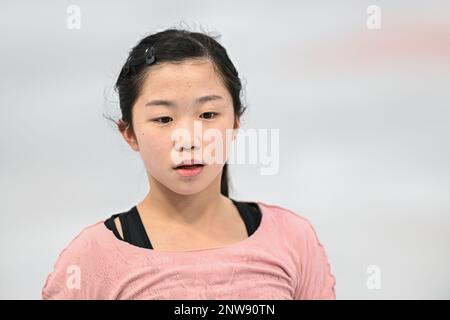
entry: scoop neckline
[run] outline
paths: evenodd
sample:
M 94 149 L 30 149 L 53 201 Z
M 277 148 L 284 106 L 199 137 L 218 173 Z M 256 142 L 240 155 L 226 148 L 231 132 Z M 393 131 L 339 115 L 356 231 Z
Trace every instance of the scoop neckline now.
M 122 246 L 128 247 L 134 250 L 143 251 L 148 253 L 159 254 L 181 254 L 200 253 L 204 253 L 222 251 L 230 250 L 244 246 L 249 243 L 253 241 L 258 237 L 265 225 L 267 219 L 265 210 L 262 208 L 264 207 L 262 203 L 258 201 L 253 203 L 256 203 L 261 213 L 261 220 L 258 226 L 252 234 L 245 239 L 234 243 L 228 244 L 221 246 L 206 248 L 195 249 L 181 250 L 165 250 L 153 249 L 140 247 L 129 243 L 123 240 L 118 239 L 114 234 L 112 230 L 108 229 L 104 223 L 106 219 L 102 220 L 103 230 L 107 232 L 109 237 L 113 238 L 114 242 L 118 243 Z M 248 202 L 250 201 L 240 200 L 240 202 Z

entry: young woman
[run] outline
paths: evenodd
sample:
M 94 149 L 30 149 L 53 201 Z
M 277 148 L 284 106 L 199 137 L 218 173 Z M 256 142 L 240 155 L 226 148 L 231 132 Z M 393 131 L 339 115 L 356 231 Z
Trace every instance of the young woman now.
M 141 156 L 147 172 L 150 190 L 145 198 L 125 212 L 115 214 L 84 229 L 60 254 L 42 290 L 42 299 L 335 299 L 335 281 L 325 251 L 309 221 L 288 209 L 259 201 L 239 201 L 228 196 L 227 164 L 223 161 L 208 161 L 204 151 L 211 145 L 224 147 L 215 149 L 214 156 L 228 153 L 228 143 L 235 139 L 244 108 L 240 100 L 242 86 L 238 74 L 225 49 L 212 37 L 205 34 L 175 29 L 168 29 L 143 38 L 130 52 L 117 80 L 116 87 L 119 95 L 122 118 L 117 122 L 118 128 L 129 146 Z M 212 138 L 205 134 L 208 130 L 215 133 Z

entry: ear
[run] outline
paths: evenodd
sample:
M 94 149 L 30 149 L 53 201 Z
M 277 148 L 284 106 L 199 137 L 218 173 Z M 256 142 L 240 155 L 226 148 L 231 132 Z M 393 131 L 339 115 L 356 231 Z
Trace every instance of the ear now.
M 119 130 L 125 140 L 128 144 L 135 151 L 139 151 L 139 146 L 137 142 L 136 137 L 133 131 L 133 129 L 124 122 L 121 120 L 119 120 Z

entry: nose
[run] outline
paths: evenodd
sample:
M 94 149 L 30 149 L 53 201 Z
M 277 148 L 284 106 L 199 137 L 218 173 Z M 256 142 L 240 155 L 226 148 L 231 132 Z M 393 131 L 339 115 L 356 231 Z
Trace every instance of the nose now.
M 201 140 L 202 132 L 201 134 L 202 129 L 197 127 L 194 122 L 194 129 L 190 128 L 183 127 L 181 132 L 179 130 L 177 135 L 176 133 L 175 150 L 180 152 L 184 150 L 189 151 L 194 150 L 199 150 L 201 146 Z
M 194 150 L 199 150 L 199 146 L 196 144 L 194 144 L 182 142 L 183 143 L 178 144 L 175 146 L 175 150 L 180 152 L 184 150 L 189 151 Z

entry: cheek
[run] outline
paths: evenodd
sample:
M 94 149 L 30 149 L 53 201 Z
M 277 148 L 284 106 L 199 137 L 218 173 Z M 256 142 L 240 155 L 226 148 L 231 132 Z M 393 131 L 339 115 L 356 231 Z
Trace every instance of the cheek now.
M 163 167 L 161 164 L 167 161 L 166 157 L 170 150 L 170 142 L 165 140 L 167 139 L 160 134 L 148 132 L 141 132 L 138 139 L 139 147 L 139 151 L 148 171 L 156 170 Z
M 204 150 L 204 156 L 207 160 L 206 161 L 210 163 L 214 162 L 220 164 L 224 164 L 227 159 L 233 143 L 232 136 L 232 126 L 225 126 L 214 126 L 214 131 L 210 132 L 209 137 L 205 137 Z

